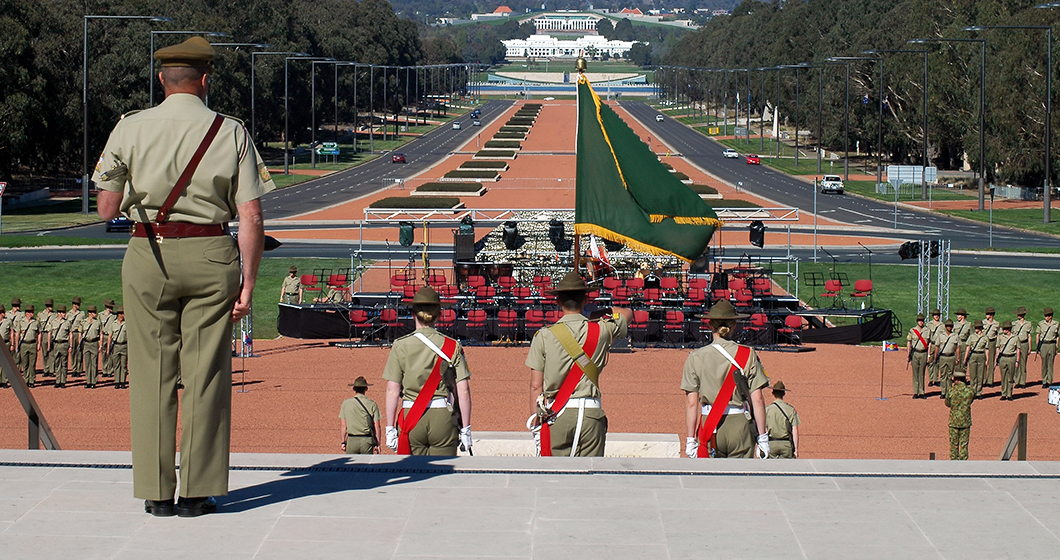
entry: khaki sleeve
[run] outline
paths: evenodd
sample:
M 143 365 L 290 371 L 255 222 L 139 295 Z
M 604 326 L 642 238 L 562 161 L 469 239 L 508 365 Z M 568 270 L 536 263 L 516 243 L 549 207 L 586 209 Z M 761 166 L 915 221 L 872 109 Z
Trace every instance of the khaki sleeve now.
M 129 177 L 129 170 L 124 160 L 123 147 L 121 141 L 121 123 L 119 123 L 110 134 L 106 145 L 96 165 L 91 179 L 100 189 L 112 192 L 122 192 Z
M 545 360 L 544 345 L 542 337 L 544 329 L 540 329 L 533 337 L 526 361 L 525 365 L 534 370 L 543 372 L 545 368 Z
M 453 362 L 453 366 L 456 371 L 456 381 L 458 382 L 470 379 L 471 374 L 468 368 L 466 360 L 462 346 L 458 342 Z
M 747 370 L 745 374 L 748 381 L 749 390 L 754 391 L 768 386 L 769 379 L 756 352 L 752 348 Z
M 700 383 L 699 376 L 695 373 L 694 354 L 690 354 L 686 360 L 684 365 L 681 385 L 681 389 L 688 393 L 699 393 L 700 387 Z
M 239 173 L 235 190 L 234 200 L 235 204 L 242 204 L 259 198 L 264 194 L 275 189 L 275 185 L 266 166 L 252 142 L 246 129 L 242 126 L 237 126 L 236 131 L 238 148 L 240 157 L 239 162 Z
M 403 373 L 401 363 L 404 361 L 399 356 L 402 352 L 401 347 L 392 347 L 385 366 L 383 374 L 383 378 L 388 381 L 392 381 L 401 384 L 403 380 Z
M 623 338 L 628 336 L 628 324 L 624 316 L 620 314 L 616 314 L 613 318 L 603 321 L 611 330 L 613 338 Z
M 378 405 L 374 401 L 370 401 L 371 404 L 370 409 L 372 416 L 373 421 L 377 421 L 381 420 L 381 416 L 380 411 Z

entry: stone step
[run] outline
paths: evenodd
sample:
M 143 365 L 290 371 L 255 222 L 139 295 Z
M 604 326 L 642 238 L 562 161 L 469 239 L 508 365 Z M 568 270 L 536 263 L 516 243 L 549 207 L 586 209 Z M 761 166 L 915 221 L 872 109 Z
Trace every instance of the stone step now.
M 676 458 L 680 456 L 681 442 L 676 434 L 637 433 L 609 433 L 606 440 L 605 457 Z M 506 456 L 515 457 L 536 455 L 532 434 L 528 431 L 520 432 L 473 432 L 473 450 L 476 456 Z

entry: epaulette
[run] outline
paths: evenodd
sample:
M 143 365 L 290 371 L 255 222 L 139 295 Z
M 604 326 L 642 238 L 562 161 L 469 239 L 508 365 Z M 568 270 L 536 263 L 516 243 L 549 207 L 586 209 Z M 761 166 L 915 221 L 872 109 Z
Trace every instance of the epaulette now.
M 217 114 L 220 114 L 227 119 L 230 119 L 236 121 L 240 126 L 245 128 L 245 123 L 240 119 L 236 117 L 230 115 L 219 113 Z
M 120 120 L 126 118 L 126 117 L 134 115 L 142 111 L 141 109 L 137 109 L 123 114 L 119 119 Z

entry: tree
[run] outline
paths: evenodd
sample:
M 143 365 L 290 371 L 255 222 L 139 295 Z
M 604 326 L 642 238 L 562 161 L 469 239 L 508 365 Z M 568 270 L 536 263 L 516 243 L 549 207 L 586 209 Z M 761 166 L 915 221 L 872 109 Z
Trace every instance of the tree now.
M 597 22 L 596 29 L 598 34 L 608 39 L 612 38 L 614 34 L 614 25 L 610 19 L 606 18 L 602 18 Z
M 636 64 L 643 67 L 651 65 L 651 50 L 649 46 L 639 42 L 633 44 L 627 55 L 627 57 Z

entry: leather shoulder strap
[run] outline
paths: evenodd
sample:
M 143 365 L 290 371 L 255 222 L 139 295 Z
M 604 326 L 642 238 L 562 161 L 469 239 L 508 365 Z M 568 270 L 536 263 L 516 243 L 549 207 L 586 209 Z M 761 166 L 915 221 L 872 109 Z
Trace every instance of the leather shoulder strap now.
M 200 144 L 161 207 L 158 210 L 155 221 L 156 225 L 164 223 L 180 195 L 189 182 L 205 153 L 216 136 L 224 119 L 222 115 L 216 114 L 214 120 Z
M 595 350 L 595 343 L 592 348 L 583 349 L 577 342 L 569 327 L 560 323 L 548 327 L 550 331 L 554 334 L 565 350 L 588 379 L 599 388 L 599 369 L 586 352 Z M 600 327 L 599 323 L 590 320 L 588 327 L 590 333 L 586 340 L 587 344 L 590 340 L 597 341 Z M 596 336 L 592 336 L 595 328 Z

